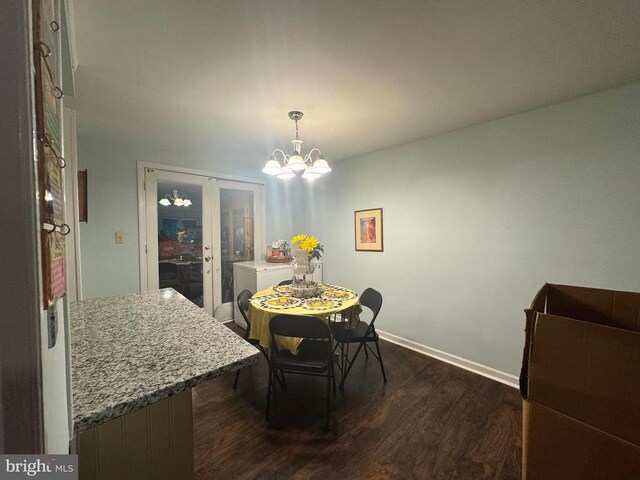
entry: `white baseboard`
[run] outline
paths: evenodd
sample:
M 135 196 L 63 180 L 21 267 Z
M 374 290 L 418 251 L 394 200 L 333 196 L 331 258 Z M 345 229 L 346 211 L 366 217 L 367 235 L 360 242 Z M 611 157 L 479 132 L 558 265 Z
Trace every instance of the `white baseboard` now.
M 499 382 L 514 388 L 519 388 L 519 377 L 478 363 L 425 345 L 393 334 L 377 329 L 375 329 L 382 339 L 417 352 L 426 355 L 483 376 Z

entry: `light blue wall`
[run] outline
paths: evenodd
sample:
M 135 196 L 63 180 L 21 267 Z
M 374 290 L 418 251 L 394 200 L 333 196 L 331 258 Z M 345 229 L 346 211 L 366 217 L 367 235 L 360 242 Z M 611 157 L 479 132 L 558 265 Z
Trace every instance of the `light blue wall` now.
M 305 231 L 317 234 L 326 247 L 324 280 L 360 291 L 370 285 L 381 291 L 385 297 L 378 328 L 444 351 L 514 374 L 519 370 L 523 342 L 524 310 L 544 281 L 640 291 L 640 84 L 634 84 L 348 160 L 334 165 L 334 172 L 307 189 Z M 353 210 L 383 207 L 384 211 L 384 253 L 354 252 Z
M 263 174 L 255 175 L 261 165 L 254 165 L 250 171 L 251 161 L 233 162 L 218 160 L 209 155 L 152 150 L 148 145 L 125 145 L 79 135 L 78 140 L 78 169 L 88 169 L 88 195 L 89 221 L 80 225 L 83 296 L 89 298 L 114 295 L 139 291 L 138 217 L 137 204 L 137 161 L 143 161 L 220 173 L 240 175 L 264 179 Z M 267 180 L 265 199 L 267 234 L 267 242 L 280 238 L 289 239 L 296 231 L 296 226 L 304 213 L 298 206 L 304 193 L 297 184 L 281 184 L 273 180 Z M 115 231 L 125 231 L 125 244 L 115 244 Z
M 306 211 L 305 207 L 306 197 L 306 186 L 301 179 L 293 179 L 285 182 L 271 177 L 266 179 L 265 188 L 267 216 L 267 243 L 281 239 L 289 241 L 291 237 L 299 233 L 304 226 Z
M 127 148 L 120 145 L 82 137 L 78 137 L 78 170 L 87 169 L 88 223 L 80 223 L 81 261 L 83 295 L 84 299 L 139 291 L 138 229 L 137 208 L 137 167 L 135 156 L 128 153 Z M 115 231 L 125 231 L 125 244 L 115 244 Z
M 640 194 L 640 84 L 634 84 L 333 164 L 334 172 L 310 185 L 296 180 L 286 184 L 266 180 L 267 241 L 288 237 L 300 231 L 317 235 L 326 246 L 324 281 L 345 285 L 360 291 L 371 285 L 383 292 L 385 300 L 378 328 L 412 340 L 514 374 L 518 373 L 523 339 L 523 312 L 544 281 L 640 291 Z M 138 290 L 136 166 L 137 160 L 246 175 L 247 165 L 217 162 L 205 156 L 189 157 L 128 146 L 119 146 L 79 137 L 79 166 L 89 169 L 89 223 L 81 227 L 83 284 L 86 298 Z M 385 253 L 358 253 L 354 252 L 353 210 L 384 207 Z M 114 231 L 125 230 L 128 239 L 124 245 L 114 244 Z

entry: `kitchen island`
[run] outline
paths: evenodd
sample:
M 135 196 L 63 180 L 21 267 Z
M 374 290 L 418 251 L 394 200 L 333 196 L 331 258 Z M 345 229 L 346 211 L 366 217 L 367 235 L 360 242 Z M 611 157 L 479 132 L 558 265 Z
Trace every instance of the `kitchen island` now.
M 193 479 L 193 426 L 191 404 L 191 388 L 203 382 L 257 362 L 260 352 L 173 289 L 164 289 L 144 293 L 102 298 L 73 303 L 70 309 L 74 438 L 79 456 L 80 479 Z

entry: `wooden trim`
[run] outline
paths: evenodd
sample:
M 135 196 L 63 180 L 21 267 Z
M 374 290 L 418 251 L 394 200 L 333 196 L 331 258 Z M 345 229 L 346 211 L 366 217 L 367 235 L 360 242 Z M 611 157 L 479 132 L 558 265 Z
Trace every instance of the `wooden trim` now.
M 519 388 L 519 380 L 518 376 L 454 355 L 428 346 L 375 328 L 381 339 L 382 339 L 417 352 L 445 362 L 450 364 L 504 384 L 514 388 Z
M 170 165 L 151 162 L 138 161 L 138 170 L 147 168 L 174 173 L 183 173 L 208 177 L 211 177 L 217 180 L 228 180 L 258 185 L 264 185 L 266 180 L 242 176 L 238 175 L 224 174 L 198 169 L 174 166 Z
M 77 173 L 78 197 L 78 212 L 79 222 L 88 222 L 88 198 L 87 189 L 88 173 L 86 169 L 84 170 L 79 170 Z
M 0 338 L 0 453 L 44 453 L 44 425 L 42 399 L 40 323 L 41 305 L 38 265 L 40 235 L 38 209 L 36 198 L 36 175 L 34 166 L 33 63 L 31 2 L 7 2 L 0 17 L 0 29 L 3 33 L 3 40 L 0 44 L 0 57 L 10 59 L 14 67 L 0 69 L 0 84 L 7 87 L 0 89 L 0 142 L 4 157 L 0 165 L 3 193 L 13 201 L 0 203 L 0 221 L 10 229 L 10 234 L 0 235 L 0 251 L 4 252 L 3 259 L 4 275 L 0 276 L 0 316 L 2 327 Z

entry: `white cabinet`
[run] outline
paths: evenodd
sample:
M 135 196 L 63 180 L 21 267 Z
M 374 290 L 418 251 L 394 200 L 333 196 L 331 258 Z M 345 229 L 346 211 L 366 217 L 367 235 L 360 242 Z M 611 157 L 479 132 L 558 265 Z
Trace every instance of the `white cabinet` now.
M 245 289 L 247 289 L 254 293 L 276 285 L 284 280 L 291 280 L 293 272 L 290 264 L 286 264 L 270 263 L 265 260 L 259 260 L 255 261 L 239 262 L 234 263 L 234 295 L 236 296 Z M 243 318 L 238 309 L 237 302 L 234 298 L 234 322 L 244 328 L 246 326 Z M 318 263 L 313 274 L 313 280 L 322 284 L 322 264 Z

